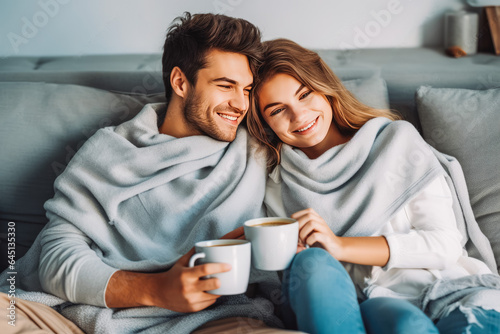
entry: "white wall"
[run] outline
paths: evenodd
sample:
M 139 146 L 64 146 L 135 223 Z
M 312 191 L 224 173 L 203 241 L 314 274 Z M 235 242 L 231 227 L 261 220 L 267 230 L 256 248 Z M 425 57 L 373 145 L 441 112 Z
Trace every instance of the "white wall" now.
M 125 53 L 152 53 L 161 51 L 166 30 L 174 18 L 187 10 L 193 13 L 216 12 L 247 19 L 261 28 L 265 40 L 280 37 L 290 38 L 307 47 L 315 49 L 336 48 L 368 48 L 435 46 L 442 44 L 442 19 L 444 11 L 466 7 L 463 0 L 362 0 L 346 1 L 312 0 L 301 1 L 295 0 L 160 0 L 0 0 L 0 57 L 15 55 L 71 55 Z

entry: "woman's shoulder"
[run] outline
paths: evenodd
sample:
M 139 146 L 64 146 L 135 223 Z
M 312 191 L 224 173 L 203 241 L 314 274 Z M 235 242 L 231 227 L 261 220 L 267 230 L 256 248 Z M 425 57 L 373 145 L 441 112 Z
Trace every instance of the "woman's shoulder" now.
M 413 142 L 422 144 L 424 140 L 421 134 L 413 124 L 405 120 L 396 120 L 392 121 L 384 117 L 377 117 L 367 122 L 364 126 L 368 126 L 377 128 L 377 137 L 382 138 L 388 138 L 392 142 L 406 143 Z
M 417 143 L 423 145 L 424 139 L 412 123 L 404 120 L 396 120 L 394 121 L 384 117 L 377 117 L 369 120 L 359 129 L 350 141 L 366 143 L 367 141 L 372 142 L 384 143 L 384 145 L 393 144 L 397 144 L 397 146 L 402 147 L 411 143 Z
M 414 125 L 408 121 L 404 120 L 396 120 L 394 121 L 389 121 L 385 129 L 389 131 L 395 132 L 399 132 L 409 134 L 409 133 L 420 136 L 420 134 Z

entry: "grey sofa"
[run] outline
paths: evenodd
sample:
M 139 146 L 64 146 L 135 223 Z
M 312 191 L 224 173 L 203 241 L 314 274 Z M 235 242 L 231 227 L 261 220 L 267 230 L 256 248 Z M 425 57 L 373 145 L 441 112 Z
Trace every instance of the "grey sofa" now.
M 98 128 L 122 122 L 134 116 L 145 103 L 163 101 L 163 85 L 161 71 L 160 54 L 66 57 L 15 57 L 0 59 L 0 255 L 0 269 L 7 267 L 7 226 L 9 222 L 16 227 L 16 259 L 25 253 L 47 221 L 42 204 L 53 195 L 53 183 L 77 150 Z M 426 139 L 439 150 L 456 156 L 463 166 L 475 215 L 481 227 L 492 243 L 496 258 L 500 263 L 500 174 L 498 170 L 500 151 L 500 58 L 488 53 L 457 59 L 446 57 L 442 49 L 412 48 L 408 49 L 373 49 L 348 51 L 324 50 L 317 51 L 334 71 L 358 97 L 368 104 L 396 109 L 420 130 Z

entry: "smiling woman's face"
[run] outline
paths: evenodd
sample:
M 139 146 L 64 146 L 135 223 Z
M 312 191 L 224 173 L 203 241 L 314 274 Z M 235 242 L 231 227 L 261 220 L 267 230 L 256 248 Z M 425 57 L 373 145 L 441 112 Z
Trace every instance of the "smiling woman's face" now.
M 336 128 L 332 124 L 332 107 L 324 96 L 307 88 L 290 75 L 284 74 L 276 74 L 265 82 L 259 89 L 259 106 L 264 119 L 271 128 L 284 143 L 301 149 L 311 158 L 316 157 L 334 145 L 329 139 L 335 137 Z

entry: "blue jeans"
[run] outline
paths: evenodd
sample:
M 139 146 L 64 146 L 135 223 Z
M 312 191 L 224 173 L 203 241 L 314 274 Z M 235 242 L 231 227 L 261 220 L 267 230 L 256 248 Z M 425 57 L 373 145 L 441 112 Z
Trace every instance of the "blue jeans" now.
M 471 310 L 473 316 L 471 318 L 476 320 L 474 321 L 468 321 L 468 320 L 464 313 L 457 308 L 447 316 L 442 318 L 437 321 L 436 325 L 441 334 L 465 334 L 488 333 L 500 333 L 500 313 L 493 310 L 486 310 L 479 308 L 475 308 Z
M 373 298 L 359 304 L 357 298 L 354 285 L 349 275 L 341 264 L 327 252 L 319 248 L 310 248 L 296 255 L 290 267 L 284 272 L 283 281 L 283 299 L 285 303 L 282 314 L 285 322 L 292 329 L 294 324 L 299 330 L 309 333 L 347 333 L 351 334 L 360 333 L 409 333 L 413 334 L 424 333 L 439 333 L 432 321 L 419 309 L 407 301 L 390 298 Z

